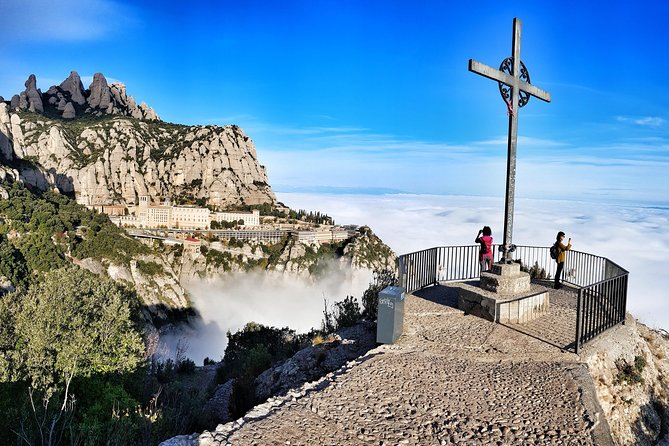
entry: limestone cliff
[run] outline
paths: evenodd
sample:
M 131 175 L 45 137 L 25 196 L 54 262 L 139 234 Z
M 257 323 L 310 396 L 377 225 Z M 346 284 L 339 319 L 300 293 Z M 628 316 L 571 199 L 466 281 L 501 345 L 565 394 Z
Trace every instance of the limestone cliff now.
M 669 443 L 669 333 L 662 330 L 653 330 L 635 320 L 629 313 L 624 325 L 617 325 L 585 346 L 582 356 L 587 364 L 594 383 L 598 399 L 609 424 L 613 437 L 619 445 L 633 444 L 640 446 L 649 446 Z
M 150 195 L 156 198 L 185 199 L 215 205 L 275 203 L 275 197 L 269 185 L 264 167 L 259 164 L 254 143 L 238 126 L 186 126 L 162 122 L 146 104 L 138 106 L 122 84 L 109 85 L 101 73 L 96 74 L 89 90 L 84 90 L 76 71 L 59 86 L 53 86 L 44 94 L 37 88 L 34 74 L 26 82 L 26 90 L 8 102 L 0 102 L 0 170 L 19 176 L 23 182 L 42 189 L 55 186 L 61 192 L 72 195 L 85 204 L 135 204 L 139 195 Z

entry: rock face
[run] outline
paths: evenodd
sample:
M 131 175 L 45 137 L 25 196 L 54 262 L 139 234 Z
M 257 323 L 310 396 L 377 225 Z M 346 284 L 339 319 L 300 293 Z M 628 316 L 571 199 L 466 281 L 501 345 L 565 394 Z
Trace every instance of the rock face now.
M 187 309 L 190 304 L 186 291 L 179 282 L 177 276 L 168 262 L 164 259 L 157 255 L 145 255 L 130 261 L 129 265 L 112 263 L 106 259 L 101 261 L 90 258 L 79 259 L 71 258 L 74 265 L 85 269 L 97 275 L 106 275 L 116 282 L 132 285 L 140 296 L 144 307 L 143 311 L 148 315 L 147 320 L 155 318 L 165 320 L 169 317 L 166 311 L 171 310 L 181 311 Z M 138 261 L 152 262 L 160 265 L 162 271 L 150 276 L 143 274 L 137 266 Z
M 359 357 L 376 346 L 376 324 L 365 321 L 353 326 L 342 329 L 336 336 L 318 345 L 314 345 L 298 352 L 292 357 L 282 363 L 263 372 L 256 380 L 256 400 L 263 401 L 273 396 L 284 395 L 290 390 L 301 386 L 305 383 L 317 380 L 328 373 L 335 371 L 347 362 Z
M 36 78 L 34 74 L 31 74 L 28 79 L 25 83 L 26 90 L 20 94 L 20 106 L 25 109 L 27 109 L 32 112 L 43 113 L 44 109 L 42 102 L 42 98 L 41 91 L 36 88 Z
M 669 385 L 667 381 L 669 374 L 669 333 L 662 330 L 653 330 L 635 320 L 629 314 L 624 325 L 618 325 L 586 345 L 582 355 L 587 363 L 589 371 L 593 379 L 598 398 L 611 429 L 612 434 L 618 444 L 632 444 L 642 446 L 665 445 L 669 444 Z
M 39 188 L 56 187 L 62 192 L 73 195 L 84 204 L 136 204 L 139 195 L 149 195 L 156 199 L 186 197 L 193 200 L 201 199 L 212 205 L 275 203 L 275 197 L 269 185 L 264 167 L 259 164 L 253 142 L 238 126 L 184 126 L 160 122 L 154 111 L 144 103 L 138 106 L 123 84 L 108 85 L 104 76 L 97 72 L 89 90 L 83 90 L 78 74 L 73 72 L 60 86 L 53 86 L 43 96 L 36 88 L 35 76 L 31 75 L 26 84 L 26 90 L 13 98 L 10 104 L 0 101 L 0 163 L 6 168 L 18 170 L 22 181 Z M 89 117 L 84 125 L 76 119 L 84 116 Z M 23 111 L 35 111 L 27 115 Z
M 111 93 L 105 77 L 100 73 L 95 73 L 92 84 L 90 86 L 90 95 L 87 101 L 90 107 L 94 109 L 99 109 L 105 111 L 108 109 L 111 104 Z
M 50 116 L 58 116 L 67 119 L 71 119 L 73 115 L 82 116 L 86 114 L 95 116 L 114 115 L 130 116 L 139 119 L 149 121 L 160 121 L 158 117 L 152 108 L 143 103 L 139 107 L 132 96 L 127 96 L 124 84 L 118 83 L 109 85 L 103 73 L 95 73 L 93 80 L 88 90 L 84 89 L 81 79 L 76 71 L 72 71 L 69 77 L 58 86 L 51 86 L 44 95 L 36 86 L 37 81 L 35 75 L 31 74 L 25 84 L 26 90 L 12 97 L 10 104 L 12 111 L 29 111 Z M 0 103 L 5 101 L 1 98 Z

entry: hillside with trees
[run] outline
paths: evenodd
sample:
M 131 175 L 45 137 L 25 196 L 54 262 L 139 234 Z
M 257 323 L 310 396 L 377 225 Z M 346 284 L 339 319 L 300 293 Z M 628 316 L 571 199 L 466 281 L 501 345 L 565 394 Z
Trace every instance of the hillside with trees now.
M 152 445 L 175 435 L 207 429 L 218 421 L 214 415 L 201 413 L 222 381 L 236 380 L 227 408 L 237 415 L 256 404 L 255 380 L 263 371 L 304 348 L 329 338 L 332 332 L 374 315 L 375 291 L 370 288 L 363 298 L 364 309 L 350 296 L 325 308 L 323 326 L 302 334 L 288 328 L 263 327 L 252 322 L 238 333 L 228 333 L 229 343 L 223 361 L 205 360 L 205 367 L 198 367 L 182 354 L 163 360 L 154 356 L 157 340 L 156 326 L 166 322 L 177 323 L 193 313 L 187 308 L 173 308 L 165 321 L 157 319 L 141 282 L 111 276 L 110 271 L 124 268 L 143 278 L 153 288 L 159 288 L 157 277 L 176 274 L 172 267 L 184 255 L 183 248 L 142 244 L 111 223 L 105 215 L 91 211 L 58 192 L 33 190 L 19 181 L 0 181 L 0 402 L 0 444 L 59 445 L 71 444 Z M 319 247 L 302 246 L 293 240 L 254 247 L 240 240 L 227 242 L 228 249 L 257 250 L 267 260 L 254 262 L 242 255 L 231 256 L 213 249 L 200 254 L 200 260 L 216 274 L 234 269 L 295 268 L 311 275 L 321 274 L 325 263 L 336 261 L 354 262 L 355 257 L 368 261 L 371 248 L 394 268 L 392 252 L 364 226 L 353 240 Z M 324 219 L 324 214 L 289 211 L 288 217 Z

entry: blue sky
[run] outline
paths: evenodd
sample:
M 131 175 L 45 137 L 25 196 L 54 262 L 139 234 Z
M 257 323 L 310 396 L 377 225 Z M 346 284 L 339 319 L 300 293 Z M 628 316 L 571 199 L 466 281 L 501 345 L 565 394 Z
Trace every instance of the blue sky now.
M 468 58 L 494 66 L 510 55 L 513 17 L 523 20 L 522 58 L 534 84 L 552 94 L 551 104 L 534 99 L 520 111 L 517 182 L 517 197 L 669 205 L 669 76 L 669 2 L 578 2 L 314 1 L 220 1 L 202 2 L 75 0 L 0 0 L 0 94 L 7 99 L 24 89 L 23 83 L 32 72 L 43 91 L 65 79 L 73 69 L 79 72 L 87 88 L 94 72 L 102 72 L 111 81 L 122 81 L 138 102 L 146 102 L 166 121 L 188 124 L 238 124 L 255 141 L 261 163 L 267 166 L 270 182 L 276 190 L 391 190 L 415 193 L 504 196 L 507 117 L 496 83 L 467 71 Z

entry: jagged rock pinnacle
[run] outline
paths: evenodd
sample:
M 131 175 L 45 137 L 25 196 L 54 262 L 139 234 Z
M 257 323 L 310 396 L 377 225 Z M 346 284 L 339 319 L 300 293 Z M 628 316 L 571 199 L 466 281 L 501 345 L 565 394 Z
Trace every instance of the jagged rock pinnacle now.
M 90 96 L 88 98 L 88 103 L 91 108 L 98 109 L 107 110 L 111 102 L 111 96 L 108 84 L 106 79 L 102 73 L 95 73 L 93 80 L 89 88 L 90 92 Z
M 60 84 L 60 88 L 64 91 L 69 93 L 72 101 L 80 105 L 84 105 L 86 103 L 86 99 L 84 96 L 84 88 L 80 78 L 76 71 L 71 71 L 70 76 L 64 81 Z
M 71 119 L 82 116 L 87 113 L 99 116 L 106 115 L 121 115 L 149 121 L 160 121 L 159 117 L 152 108 L 144 103 L 138 105 L 134 98 L 126 93 L 126 87 L 121 83 L 109 84 L 103 73 L 95 73 L 88 90 L 84 89 L 81 79 L 77 71 L 71 71 L 70 76 L 57 86 L 53 85 L 43 95 L 37 87 L 37 81 L 35 75 L 31 74 L 25 83 L 26 90 L 13 96 L 10 102 L 11 110 L 26 110 L 42 114 L 50 115 L 57 114 L 66 119 Z M 3 98 L 0 102 L 5 102 Z
M 36 78 L 34 74 L 31 74 L 25 83 L 26 90 L 20 94 L 20 104 L 24 106 L 21 108 L 26 108 L 30 111 L 41 113 L 44 111 L 41 92 L 36 88 Z

